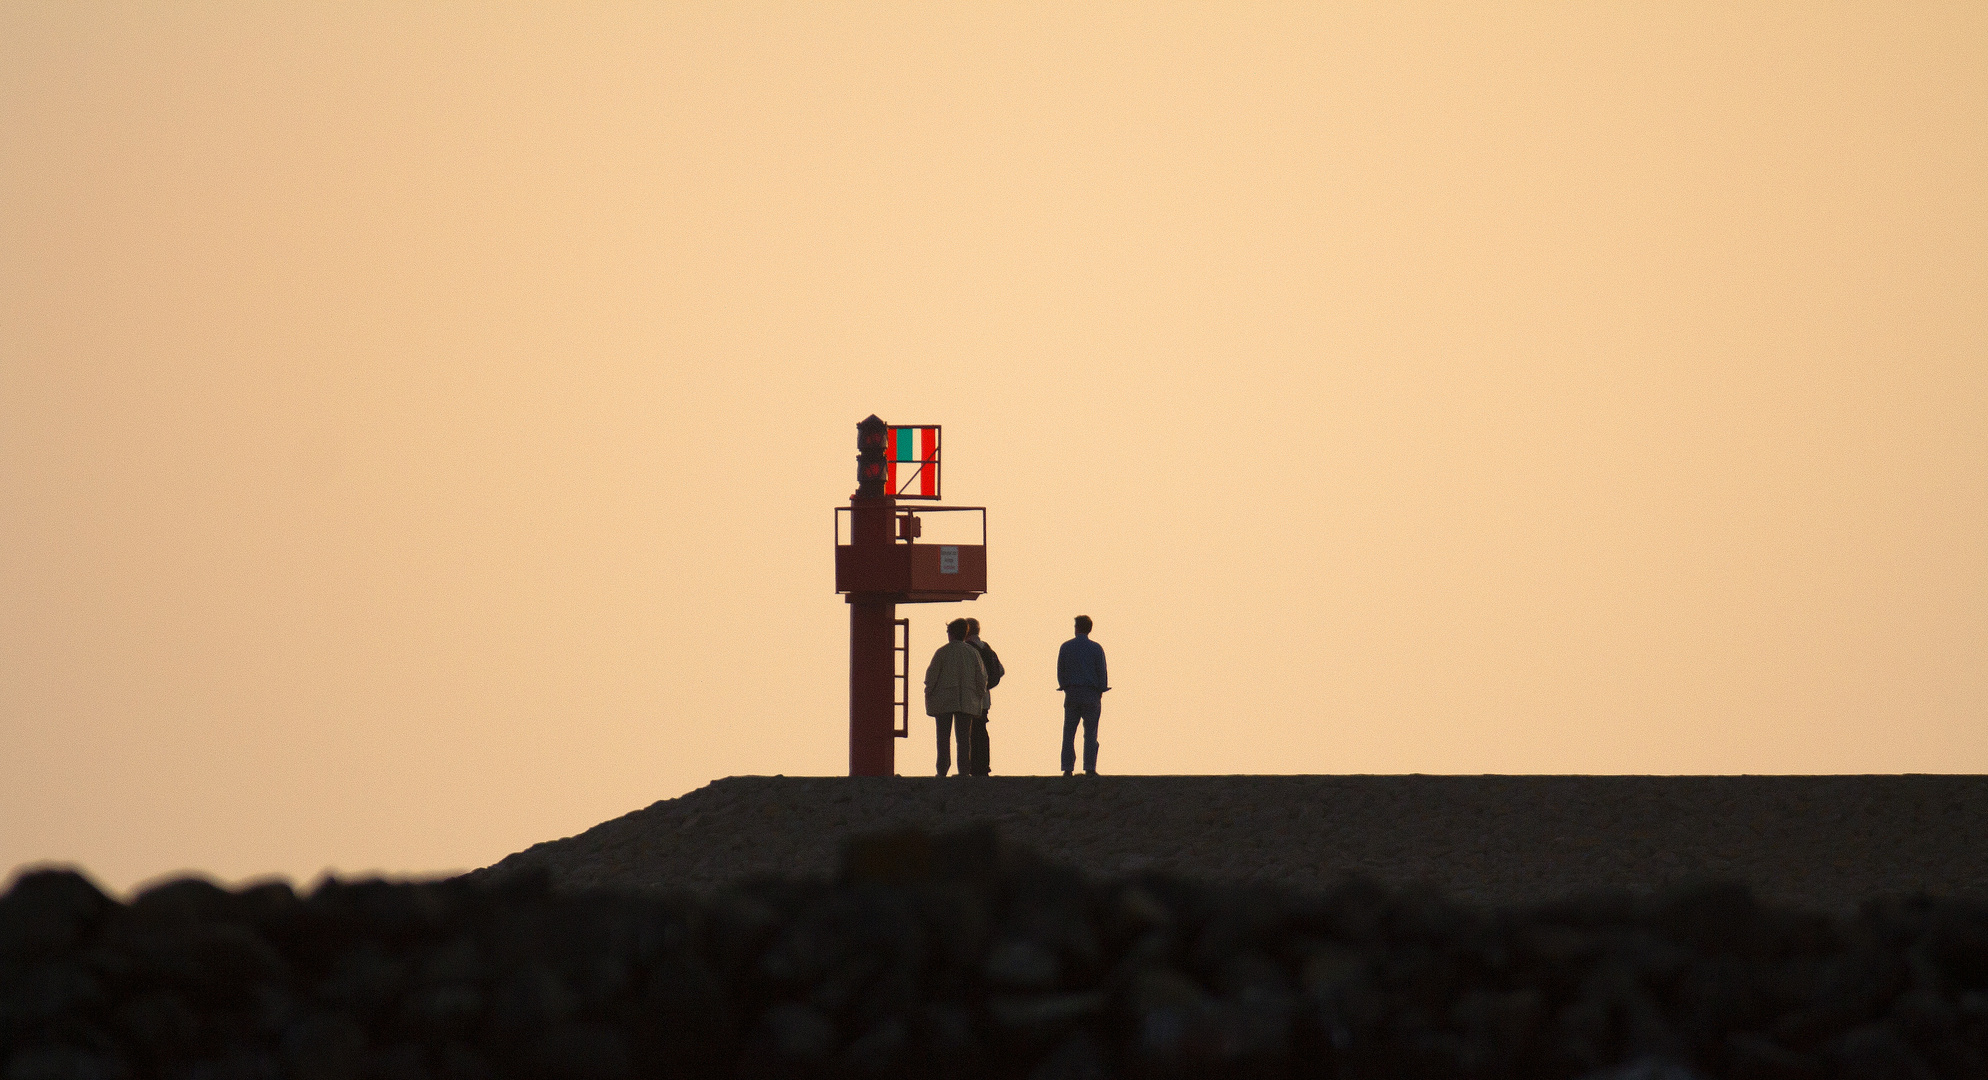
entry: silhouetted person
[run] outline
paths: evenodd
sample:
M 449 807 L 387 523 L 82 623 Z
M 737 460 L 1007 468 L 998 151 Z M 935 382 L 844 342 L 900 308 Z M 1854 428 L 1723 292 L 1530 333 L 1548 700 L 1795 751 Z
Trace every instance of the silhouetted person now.
M 991 714 L 991 692 L 988 701 L 988 713 L 975 718 L 972 725 L 971 758 L 962 760 L 962 772 L 971 775 L 986 776 L 991 774 L 990 749 L 987 724 Z M 996 652 L 980 639 L 980 625 L 977 619 L 968 617 L 966 621 L 968 625 L 967 642 L 975 648 L 981 659 L 987 675 L 987 688 L 990 692 L 999 683 L 1005 672 Z
M 978 652 L 967 642 L 968 624 L 965 619 L 956 619 L 947 625 L 949 643 L 936 651 L 925 675 L 925 697 L 927 713 L 937 720 L 937 776 L 946 777 L 951 765 L 951 736 L 956 731 L 961 772 L 965 773 L 971 760 L 971 726 L 975 717 L 984 716 L 987 705 L 987 676 Z
M 1109 690 L 1104 649 L 1088 637 L 1094 623 L 1089 617 L 1079 615 L 1074 620 L 1076 636 L 1061 646 L 1057 667 L 1058 687 L 1065 695 L 1061 762 L 1063 775 L 1071 776 L 1075 764 L 1074 735 L 1080 719 L 1084 727 L 1084 771 L 1086 775 L 1096 775 L 1096 762 L 1099 745 L 1097 735 L 1101 706 L 1101 694 Z

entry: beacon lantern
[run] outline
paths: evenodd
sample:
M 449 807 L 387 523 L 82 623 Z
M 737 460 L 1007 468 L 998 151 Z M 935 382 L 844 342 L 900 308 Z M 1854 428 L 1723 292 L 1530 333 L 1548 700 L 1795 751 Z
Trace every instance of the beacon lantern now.
M 941 497 L 941 428 L 937 425 L 893 426 L 873 415 L 858 424 L 858 486 L 847 507 L 836 508 L 835 586 L 850 606 L 850 776 L 893 776 L 895 739 L 908 737 L 913 706 L 909 620 L 895 617 L 896 604 L 973 601 L 986 591 L 986 508 L 936 505 L 899 506 L 899 499 L 936 503 Z M 924 542 L 930 522 L 939 542 Z

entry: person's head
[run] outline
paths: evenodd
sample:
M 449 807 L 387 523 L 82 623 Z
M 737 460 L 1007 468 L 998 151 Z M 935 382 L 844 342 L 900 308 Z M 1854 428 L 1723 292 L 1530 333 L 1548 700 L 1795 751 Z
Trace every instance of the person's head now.
M 1079 615 L 1074 619 L 1075 630 L 1077 634 L 1086 636 L 1091 632 L 1093 625 L 1091 618 L 1085 615 Z
M 946 626 L 949 641 L 956 642 L 963 641 L 968 635 L 968 621 L 964 619 L 955 619 Z
M 977 638 L 980 633 L 980 625 L 977 619 L 969 617 L 965 620 L 968 627 L 968 638 Z

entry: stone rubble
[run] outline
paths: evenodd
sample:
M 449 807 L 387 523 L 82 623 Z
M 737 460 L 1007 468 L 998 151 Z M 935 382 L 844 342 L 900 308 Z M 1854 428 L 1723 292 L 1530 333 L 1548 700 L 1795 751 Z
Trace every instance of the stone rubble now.
M 1847 912 L 1861 897 L 1916 890 L 1988 899 L 1988 846 L 1974 839 L 1988 829 L 1988 776 L 1164 776 L 932 778 L 733 777 L 510 856 L 491 870 L 543 867 L 560 887 L 709 892 L 743 876 L 764 873 L 829 874 L 848 835 L 908 827 L 941 830 L 976 822 L 994 823 L 1005 838 L 1090 874 L 1108 876 L 1154 870 L 1214 882 L 1321 891 L 1355 875 L 1396 887 L 1431 887 L 1460 900 L 1504 904 L 1547 901 L 1574 893 L 1619 890 L 1646 892 L 1709 878 L 1742 881 L 1767 900 Z
M 1351 877 L 1319 889 L 1208 883 L 1156 869 L 1097 876 L 1035 856 L 985 826 L 873 833 L 843 844 L 832 874 L 767 874 L 704 890 L 556 888 L 547 869 L 515 866 L 441 882 L 327 881 L 304 896 L 279 883 L 228 891 L 195 878 L 167 883 L 119 904 L 73 871 L 27 872 L 0 899 L 0 1080 L 259 1078 L 1008 1077 L 1061 1080 L 1143 1077 L 1530 1078 L 1545 1080 L 1883 1079 L 1988 1077 L 1988 904 L 1913 894 L 1867 897 L 1850 914 L 1762 902 L 1740 884 L 1716 882 L 1497 907 Z

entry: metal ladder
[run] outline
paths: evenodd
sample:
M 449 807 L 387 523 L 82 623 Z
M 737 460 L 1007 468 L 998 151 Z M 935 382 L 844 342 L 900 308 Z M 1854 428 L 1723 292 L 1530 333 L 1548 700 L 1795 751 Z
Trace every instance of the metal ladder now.
M 894 619 L 894 677 L 895 688 L 893 705 L 900 722 L 894 727 L 893 734 L 898 738 L 909 738 L 909 672 L 910 668 L 909 633 L 909 618 Z

